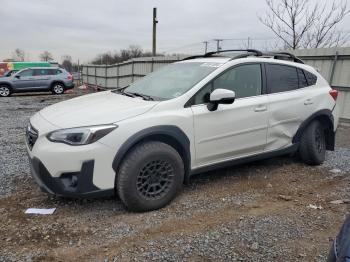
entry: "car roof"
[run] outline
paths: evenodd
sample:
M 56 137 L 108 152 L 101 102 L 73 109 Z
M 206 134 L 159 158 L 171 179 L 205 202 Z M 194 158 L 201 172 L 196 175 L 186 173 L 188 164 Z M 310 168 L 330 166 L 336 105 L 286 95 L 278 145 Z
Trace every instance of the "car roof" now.
M 61 69 L 63 68 L 55 67 L 29 67 L 27 68 L 24 69 Z
M 180 63 L 189 63 L 193 62 L 210 63 L 210 62 L 215 63 L 221 63 L 222 65 L 228 62 L 236 62 L 236 64 L 247 62 L 253 62 L 260 63 L 258 62 L 268 63 L 272 63 L 297 67 L 311 71 L 315 72 L 316 70 L 312 66 L 302 63 L 284 59 L 277 59 L 273 57 L 269 56 L 257 56 L 251 55 L 253 56 L 239 57 L 230 57 L 218 56 L 200 57 L 196 57 L 180 61 Z

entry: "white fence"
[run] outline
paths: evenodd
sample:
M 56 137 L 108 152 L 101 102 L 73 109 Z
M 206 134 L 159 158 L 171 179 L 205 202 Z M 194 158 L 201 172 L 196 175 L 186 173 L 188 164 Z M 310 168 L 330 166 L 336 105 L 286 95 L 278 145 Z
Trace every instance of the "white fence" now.
M 341 118 L 350 121 L 350 47 L 345 48 L 310 49 L 300 50 L 296 50 L 292 52 L 302 59 L 306 63 L 320 70 L 321 74 L 328 80 L 331 86 L 339 90 L 338 104 L 340 105 Z M 126 86 L 138 79 L 158 69 L 167 64 L 176 62 L 184 57 L 173 57 L 164 57 L 142 58 L 133 59 L 125 62 L 113 65 L 83 65 L 82 73 L 83 81 L 86 85 L 102 88 L 114 88 Z
M 115 88 L 122 87 L 126 86 L 149 73 L 154 71 L 162 67 L 167 64 L 175 62 L 181 59 L 180 57 L 152 57 L 150 58 L 140 58 L 129 60 L 125 62 L 113 65 L 83 65 L 82 74 L 83 78 L 83 82 L 88 85 L 103 88 Z

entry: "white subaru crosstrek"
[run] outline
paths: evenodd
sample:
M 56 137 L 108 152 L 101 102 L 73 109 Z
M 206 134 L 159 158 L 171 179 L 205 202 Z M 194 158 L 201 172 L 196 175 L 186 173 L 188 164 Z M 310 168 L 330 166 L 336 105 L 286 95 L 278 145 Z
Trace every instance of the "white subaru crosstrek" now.
M 311 165 L 319 165 L 325 160 L 325 150 L 335 150 L 335 133 L 338 123 L 337 91 L 332 89 L 324 78 L 313 68 L 302 63 L 300 59 L 288 53 L 276 53 L 264 54 L 255 50 L 245 50 L 232 58 L 221 56 L 213 52 L 201 56 L 191 57 L 164 67 L 125 88 L 86 95 L 49 106 L 31 117 L 26 133 L 29 158 L 33 176 L 43 191 L 52 194 L 69 197 L 96 197 L 117 194 L 128 209 L 135 211 L 146 211 L 161 208 L 170 202 L 180 191 L 183 184 L 188 181 L 191 175 L 221 167 L 285 154 L 298 153 L 304 162 Z

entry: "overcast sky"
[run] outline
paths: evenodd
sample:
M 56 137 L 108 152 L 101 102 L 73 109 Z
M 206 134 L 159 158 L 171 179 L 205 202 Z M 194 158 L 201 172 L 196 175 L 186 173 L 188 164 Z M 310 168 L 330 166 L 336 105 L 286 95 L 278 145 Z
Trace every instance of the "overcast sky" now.
M 0 60 L 12 57 L 12 53 L 15 48 L 22 48 L 26 53 L 27 59 L 34 61 L 39 59 L 37 55 L 46 50 L 52 53 L 55 59 L 60 62 L 63 55 L 67 54 L 71 55 L 74 61 L 88 62 L 102 52 L 118 50 L 133 45 L 139 45 L 145 50 L 151 50 L 152 28 L 152 7 L 158 7 L 158 32 L 157 51 L 174 53 L 183 52 L 191 53 L 201 51 L 204 47 L 203 41 L 218 38 L 270 38 L 275 36 L 258 21 L 257 14 L 263 14 L 266 10 L 265 1 L 261 0 L 138 0 L 61 0 L 57 1 L 37 0 L 0 0 Z M 242 45 L 242 41 L 225 41 L 223 47 L 235 47 Z M 344 30 L 350 30 L 350 16 L 348 16 L 340 27 Z M 255 45 L 264 46 L 270 40 L 256 40 Z M 214 42 L 208 48 L 214 49 Z

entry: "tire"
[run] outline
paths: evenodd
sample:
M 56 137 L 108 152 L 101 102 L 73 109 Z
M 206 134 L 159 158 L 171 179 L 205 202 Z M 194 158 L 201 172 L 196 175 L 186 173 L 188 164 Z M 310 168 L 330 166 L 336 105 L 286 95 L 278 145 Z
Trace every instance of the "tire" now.
M 65 90 L 64 85 L 61 83 L 54 83 L 52 86 L 52 93 L 58 95 L 63 94 Z
M 116 187 L 118 195 L 122 201 L 129 210 L 139 212 L 155 210 L 163 207 L 173 200 L 181 189 L 183 184 L 184 174 L 184 165 L 182 159 L 176 150 L 167 144 L 156 141 L 142 143 L 136 146 L 126 157 L 121 164 L 116 181 Z M 164 172 L 160 177 L 160 171 Z
M 301 137 L 299 152 L 301 158 L 306 164 L 313 165 L 319 165 L 323 163 L 325 159 L 326 147 L 325 132 L 320 122 L 315 120 L 309 124 L 304 132 Z
M 11 88 L 7 85 L 0 85 L 0 96 L 3 97 L 7 97 L 11 95 Z

